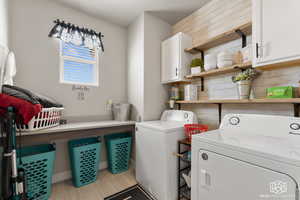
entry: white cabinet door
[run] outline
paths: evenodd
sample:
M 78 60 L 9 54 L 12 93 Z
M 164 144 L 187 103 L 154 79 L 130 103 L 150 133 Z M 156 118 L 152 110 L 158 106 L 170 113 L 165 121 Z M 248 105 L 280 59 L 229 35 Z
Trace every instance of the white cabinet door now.
M 179 35 L 175 35 L 162 43 L 162 82 L 164 83 L 177 80 L 178 78 L 178 71 L 180 59 L 180 40 Z
M 295 180 L 287 174 L 275 171 L 246 162 L 232 158 L 216 153 L 204 150 L 200 150 L 198 156 L 198 163 L 196 176 L 197 180 L 197 185 L 192 187 L 192 190 L 196 190 L 197 196 L 194 200 L 218 200 L 222 199 L 227 200 L 247 200 L 270 199 L 298 200 L 297 195 L 297 186 Z
M 259 66 L 272 64 L 285 62 L 300 59 L 300 28 L 299 24 L 300 16 L 300 0 L 253 0 L 253 36 L 254 62 L 255 66 Z

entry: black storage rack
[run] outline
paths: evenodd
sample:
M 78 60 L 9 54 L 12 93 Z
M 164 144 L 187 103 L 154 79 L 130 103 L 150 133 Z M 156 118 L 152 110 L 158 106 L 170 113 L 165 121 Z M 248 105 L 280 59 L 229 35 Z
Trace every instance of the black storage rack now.
M 191 144 L 188 140 L 184 139 L 185 140 L 179 140 L 178 143 L 178 151 L 176 155 L 178 158 L 178 200 L 190 200 L 191 198 L 191 190 L 185 182 L 182 176 L 182 174 L 183 172 L 188 173 L 191 169 L 191 162 L 188 158 L 188 153 L 190 150 Z

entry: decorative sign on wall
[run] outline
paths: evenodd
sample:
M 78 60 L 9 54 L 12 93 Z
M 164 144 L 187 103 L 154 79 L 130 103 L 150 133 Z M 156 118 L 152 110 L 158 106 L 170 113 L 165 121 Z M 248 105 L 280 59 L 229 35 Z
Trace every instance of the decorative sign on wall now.
M 90 88 L 86 86 L 79 86 L 73 85 L 72 90 L 73 91 L 77 93 L 77 100 L 82 101 L 84 101 L 85 100 L 86 92 L 89 92 L 90 90 Z

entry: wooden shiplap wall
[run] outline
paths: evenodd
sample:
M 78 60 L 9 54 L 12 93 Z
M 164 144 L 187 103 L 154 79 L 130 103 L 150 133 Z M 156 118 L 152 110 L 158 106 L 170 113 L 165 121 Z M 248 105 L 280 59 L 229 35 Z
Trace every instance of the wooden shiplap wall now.
M 251 22 L 251 0 L 213 0 L 189 16 L 180 21 L 173 26 L 173 33 L 183 32 L 193 37 L 193 46 L 198 45 L 220 34 L 221 34 L 241 25 Z M 266 88 L 276 86 L 292 86 L 299 87 L 298 81 L 300 80 L 300 66 L 296 66 L 294 67 L 262 72 L 262 74 L 253 82 L 253 93 L 254 97 L 259 98 L 265 97 L 266 93 Z M 234 99 L 238 98 L 236 85 L 231 81 L 231 77 L 234 73 L 215 76 L 205 78 L 205 92 L 200 92 L 200 98 L 219 99 Z M 293 106 L 288 104 L 269 104 L 271 105 L 247 104 L 240 105 L 236 104 L 224 104 L 223 109 L 222 116 L 229 113 L 269 114 L 272 115 L 282 115 L 293 116 Z M 218 110 L 217 105 L 200 105 L 195 104 L 191 105 L 183 105 L 182 109 L 194 111 L 197 115 L 201 123 L 209 124 L 210 129 L 214 129 L 218 127 Z M 217 53 L 225 49 L 230 51 L 235 52 L 241 49 L 241 40 L 237 40 L 208 50 L 204 53 Z M 251 36 L 247 36 L 248 43 L 251 43 Z M 200 82 L 195 82 L 194 84 L 200 85 Z M 194 55 L 194 57 L 199 57 L 202 55 Z
M 245 24 L 251 22 L 251 0 L 212 0 L 201 8 L 193 13 L 189 16 L 180 21 L 173 26 L 173 33 L 183 32 L 189 35 L 193 38 L 193 46 L 200 44 L 214 37 L 237 27 Z

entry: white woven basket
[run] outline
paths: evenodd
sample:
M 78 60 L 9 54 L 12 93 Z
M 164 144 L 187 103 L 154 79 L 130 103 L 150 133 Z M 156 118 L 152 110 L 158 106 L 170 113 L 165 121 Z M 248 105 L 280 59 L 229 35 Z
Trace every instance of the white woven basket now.
M 64 108 L 58 108 L 54 107 L 52 108 L 43 108 L 41 112 L 36 115 L 27 125 L 23 124 L 24 125 L 17 125 L 18 130 L 27 132 L 28 131 L 34 131 L 49 128 L 53 127 L 58 126 L 62 115 L 62 112 Z

